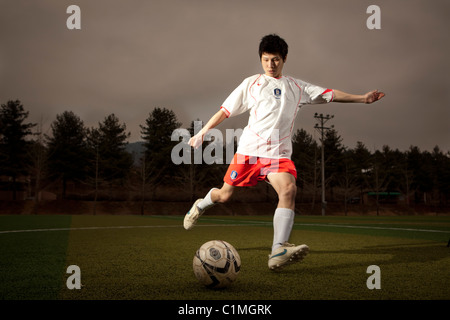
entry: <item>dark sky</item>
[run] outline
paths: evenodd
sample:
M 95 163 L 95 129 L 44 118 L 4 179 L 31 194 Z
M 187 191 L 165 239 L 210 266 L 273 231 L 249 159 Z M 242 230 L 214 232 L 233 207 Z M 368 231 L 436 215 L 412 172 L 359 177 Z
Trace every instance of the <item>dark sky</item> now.
M 318 138 L 314 130 L 314 113 L 334 114 L 335 118 L 331 122 L 343 139 L 343 144 L 351 148 L 360 140 L 372 151 L 385 145 L 405 151 L 412 145 L 431 151 L 436 144 L 444 151 L 450 151 L 450 64 L 449 19 L 450 1 L 446 0 L 350 0 L 278 1 L 252 0 L 178 1 L 170 0 L 144 1 L 94 0 L 57 1 L 51 0 L 0 0 L 0 104 L 18 98 L 30 114 L 29 121 L 41 122 L 46 131 L 59 113 L 70 110 L 79 116 L 87 126 L 95 126 L 111 113 L 115 114 L 131 133 L 130 143 L 140 139 L 140 126 L 156 106 L 172 109 L 185 127 L 198 118 L 206 121 L 217 110 L 228 95 L 245 77 L 262 72 L 257 51 L 260 38 L 269 33 L 277 33 L 289 43 L 289 54 L 283 73 L 325 87 L 361 94 L 376 88 L 387 94 L 381 102 L 372 105 L 331 103 L 327 105 L 305 106 L 298 114 L 296 129 L 303 128 Z M 81 30 L 67 30 L 67 7 L 73 3 L 81 8 Z M 381 30 L 369 30 L 365 24 L 370 15 L 365 11 L 373 3 L 381 8 Z M 220 125 L 219 129 L 244 127 L 248 116 L 244 115 Z

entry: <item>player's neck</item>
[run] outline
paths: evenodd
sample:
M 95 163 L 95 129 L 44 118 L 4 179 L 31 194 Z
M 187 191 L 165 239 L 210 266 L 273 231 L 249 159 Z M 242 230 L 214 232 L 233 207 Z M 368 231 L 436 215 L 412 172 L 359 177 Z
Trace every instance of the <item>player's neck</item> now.
M 282 74 L 278 75 L 270 75 L 266 74 L 264 75 L 270 78 L 279 79 L 280 79 L 284 76 Z

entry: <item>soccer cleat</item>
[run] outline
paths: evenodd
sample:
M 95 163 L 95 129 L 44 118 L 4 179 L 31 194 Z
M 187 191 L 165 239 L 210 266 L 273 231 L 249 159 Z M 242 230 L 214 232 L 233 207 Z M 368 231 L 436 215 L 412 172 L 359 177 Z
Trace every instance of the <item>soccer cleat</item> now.
M 193 205 L 186 215 L 185 214 L 184 223 L 184 227 L 187 231 L 188 230 L 192 229 L 195 225 L 199 217 L 203 214 L 204 210 L 200 210 L 197 206 L 198 203 L 204 199 L 198 199 Z
M 285 241 L 282 246 L 276 249 L 273 253 L 269 255 L 269 259 L 268 263 L 269 269 L 273 270 L 277 270 L 289 264 L 303 260 L 309 251 L 309 247 L 305 244 L 296 246 Z

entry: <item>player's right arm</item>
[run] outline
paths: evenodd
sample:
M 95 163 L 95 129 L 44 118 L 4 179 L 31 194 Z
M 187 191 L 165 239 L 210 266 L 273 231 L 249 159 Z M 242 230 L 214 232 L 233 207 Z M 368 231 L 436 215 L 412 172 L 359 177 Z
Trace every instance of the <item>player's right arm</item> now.
M 249 86 L 255 83 L 262 76 L 258 74 L 247 78 L 231 93 L 223 103 L 219 111 L 215 113 L 201 130 L 200 132 L 199 132 L 189 140 L 189 145 L 195 148 L 200 147 L 203 141 L 203 138 L 206 133 L 217 126 L 227 118 L 244 113 L 249 109 L 249 96 L 248 94 L 249 90 Z
M 214 128 L 222 122 L 227 118 L 227 114 L 221 108 L 217 113 L 213 115 L 203 128 L 195 135 L 189 140 L 189 145 L 195 148 L 196 148 L 200 147 L 203 141 L 204 136 L 209 130 Z

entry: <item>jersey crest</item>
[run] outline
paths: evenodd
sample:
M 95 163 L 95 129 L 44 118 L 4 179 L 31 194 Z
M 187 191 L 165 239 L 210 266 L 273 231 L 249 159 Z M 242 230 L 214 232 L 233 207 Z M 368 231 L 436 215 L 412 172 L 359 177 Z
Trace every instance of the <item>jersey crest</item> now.
M 274 91 L 274 95 L 276 99 L 280 99 L 281 95 L 281 89 L 277 88 L 275 88 Z

